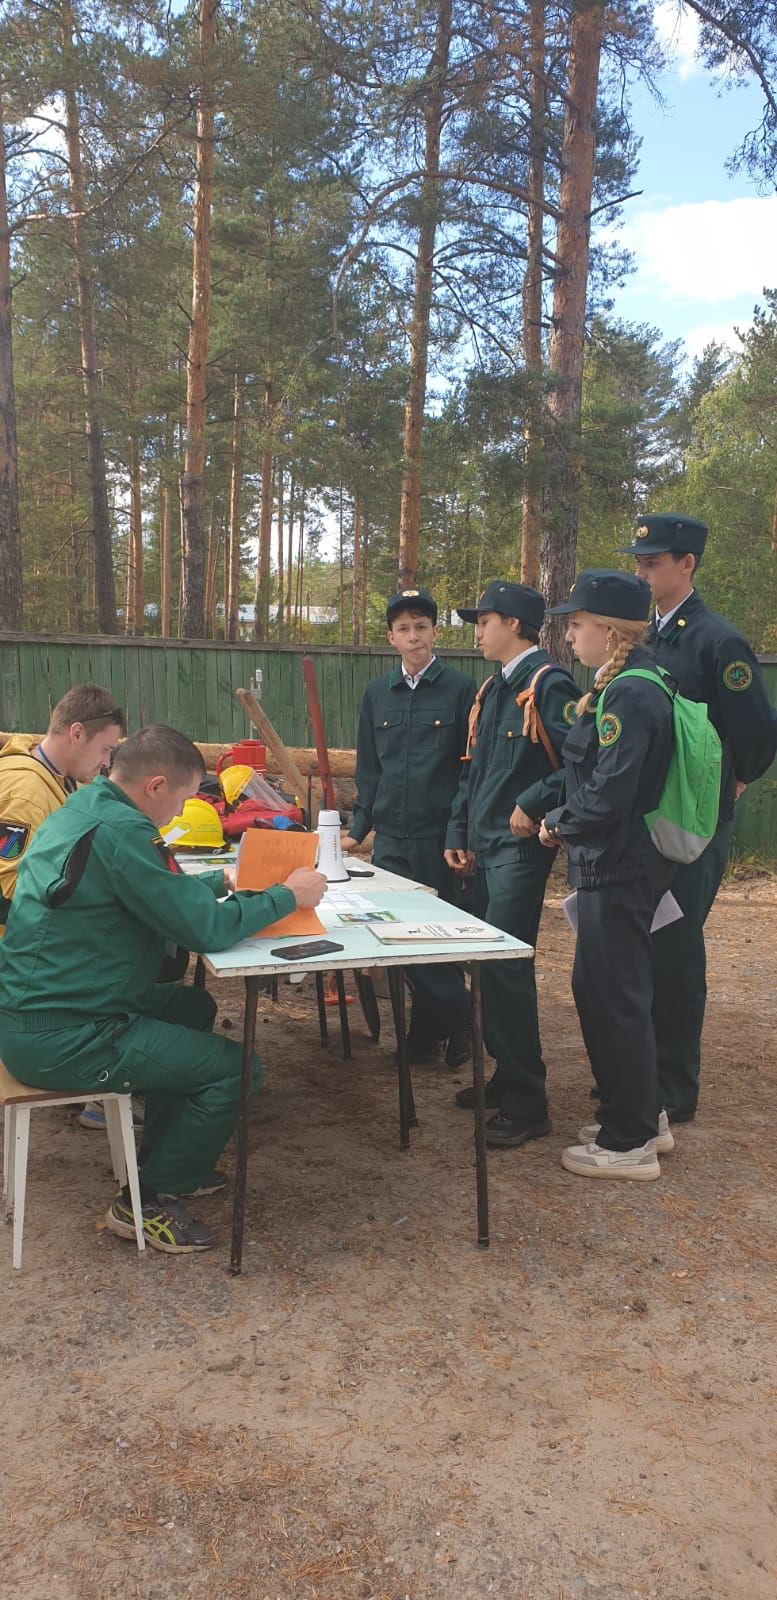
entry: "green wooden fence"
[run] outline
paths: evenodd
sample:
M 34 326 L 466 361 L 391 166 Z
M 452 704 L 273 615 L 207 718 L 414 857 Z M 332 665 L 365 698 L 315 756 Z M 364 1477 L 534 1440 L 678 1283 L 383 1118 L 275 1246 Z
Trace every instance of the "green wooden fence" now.
M 249 644 L 188 643 L 170 640 L 0 634 L 0 729 L 36 732 L 45 728 L 52 706 L 74 683 L 92 681 L 109 688 L 126 711 L 130 731 L 151 721 L 168 722 L 197 740 L 223 743 L 251 732 L 233 692 L 239 687 L 250 687 L 258 668 L 262 673 L 262 705 L 288 745 L 310 746 L 312 735 L 305 700 L 301 660 L 305 652 L 314 657 L 328 742 L 334 747 L 351 748 L 355 744 L 358 710 L 367 681 L 390 670 L 396 658 L 388 648 L 265 646 Z M 744 797 L 737 807 L 735 846 L 737 850 L 777 859 L 777 762 L 769 774 Z M 474 650 L 441 650 L 445 662 L 481 682 L 489 669 Z M 772 702 L 777 704 L 777 655 L 761 658 Z

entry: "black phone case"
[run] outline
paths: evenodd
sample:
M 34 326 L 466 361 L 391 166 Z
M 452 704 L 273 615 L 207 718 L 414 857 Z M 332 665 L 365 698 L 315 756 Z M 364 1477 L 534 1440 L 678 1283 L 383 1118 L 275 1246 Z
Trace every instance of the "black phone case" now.
M 271 955 L 284 959 L 296 959 L 302 957 L 320 955 L 342 951 L 344 946 L 336 942 L 325 940 L 318 940 L 305 944 L 298 944 L 281 948 L 271 949 Z

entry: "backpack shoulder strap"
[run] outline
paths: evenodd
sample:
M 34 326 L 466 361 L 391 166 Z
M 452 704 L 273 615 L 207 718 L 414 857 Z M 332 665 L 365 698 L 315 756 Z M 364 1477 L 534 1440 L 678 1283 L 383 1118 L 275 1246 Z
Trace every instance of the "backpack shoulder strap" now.
M 477 692 L 472 706 L 469 713 L 468 724 L 468 733 L 466 751 L 459 759 L 463 762 L 470 762 L 472 758 L 472 751 L 477 744 L 478 728 L 481 711 L 482 703 L 494 680 L 494 675 L 492 674 L 483 681 Z
M 638 678 L 657 684 L 674 702 L 675 692 L 670 686 L 668 679 L 669 675 L 657 666 L 655 670 L 640 668 L 625 669 L 610 681 L 614 683 L 617 679 L 626 677 Z M 595 710 L 596 728 L 599 729 L 604 711 L 604 705 L 607 688 L 611 685 L 607 684 L 597 699 Z
M 560 763 L 540 716 L 536 701 L 536 686 L 539 679 L 553 667 L 554 663 L 548 662 L 541 666 L 533 675 L 527 687 L 516 696 L 516 705 L 524 710 L 523 736 L 529 738 L 532 743 L 541 743 L 554 771 L 560 769 Z

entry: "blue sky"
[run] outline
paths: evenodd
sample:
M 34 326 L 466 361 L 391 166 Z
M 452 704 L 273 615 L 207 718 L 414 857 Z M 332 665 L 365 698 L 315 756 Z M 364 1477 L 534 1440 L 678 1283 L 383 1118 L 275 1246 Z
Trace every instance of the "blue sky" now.
M 777 195 L 761 196 L 745 173 L 727 174 L 726 161 L 746 134 L 761 118 L 759 91 L 749 85 L 718 92 L 708 73 L 694 61 L 695 26 L 689 15 L 680 13 L 676 0 L 665 0 L 656 6 L 658 28 L 670 52 L 671 64 L 659 83 L 665 104 L 661 108 L 641 84 L 632 90 L 633 126 L 642 139 L 639 173 L 633 187 L 644 192 L 623 208 L 620 238 L 634 253 L 636 270 L 616 296 L 615 313 L 625 320 L 657 326 L 667 339 L 683 338 L 689 357 L 697 355 L 712 337 L 738 348 L 734 327 L 747 328 L 764 287 L 777 284 Z

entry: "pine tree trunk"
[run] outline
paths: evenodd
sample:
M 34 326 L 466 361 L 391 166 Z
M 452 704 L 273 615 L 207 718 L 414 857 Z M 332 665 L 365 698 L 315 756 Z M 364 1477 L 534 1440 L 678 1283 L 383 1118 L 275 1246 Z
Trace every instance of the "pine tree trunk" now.
M 0 78 L 0 629 L 19 632 L 23 625 L 21 542 L 18 495 L 18 466 L 12 335 L 12 291 L 10 269 L 10 238 L 7 207 L 2 82 Z
M 352 579 L 352 642 L 356 647 L 364 644 L 362 619 L 364 612 L 364 590 L 365 580 L 363 534 L 363 513 L 360 497 L 355 494 L 353 508 L 353 556 Z
M 68 417 L 67 449 L 69 524 L 71 555 L 71 586 L 69 600 L 69 617 L 71 630 L 79 634 L 85 632 L 84 610 L 85 588 L 82 573 L 81 545 L 79 538 L 79 528 L 75 516 L 75 511 L 77 500 L 77 479 L 73 448 L 72 425 L 72 416 L 69 412 Z
M 273 456 L 271 447 L 267 444 L 261 453 L 261 488 L 259 538 L 256 579 L 254 633 L 257 639 L 268 638 L 269 618 L 270 563 L 273 499 Z M 273 402 L 273 378 L 267 378 L 264 387 L 265 417 L 265 429 L 270 433 Z
M 140 447 L 137 435 L 132 434 L 129 441 L 130 496 L 130 511 L 128 549 L 128 576 L 125 630 L 127 634 L 142 635 L 144 631 L 144 589 Z
M 234 375 L 229 512 L 227 570 L 224 623 L 225 639 L 234 643 L 239 637 L 239 607 L 241 528 L 242 472 L 242 384 L 236 367 Z
M 426 75 L 424 112 L 425 140 L 424 174 L 420 202 L 420 221 L 416 254 L 413 309 L 410 337 L 409 387 L 405 406 L 398 565 L 398 589 L 415 587 L 418 562 L 420 527 L 421 460 L 433 283 L 434 246 L 439 212 L 440 184 L 440 151 L 445 85 L 450 52 L 452 0 L 438 0 L 435 47 Z
M 163 482 L 161 490 L 159 547 L 160 571 L 160 633 L 162 638 L 170 638 L 171 612 L 171 495 L 169 483 Z
M 286 591 L 286 623 L 287 637 L 291 640 L 292 612 L 293 556 L 294 509 L 295 499 L 295 484 L 292 472 L 290 479 L 288 506 L 288 539 L 287 562 Z
M 530 0 L 530 72 L 529 95 L 530 121 L 530 157 L 528 173 L 527 256 L 522 292 L 524 366 L 529 380 L 528 404 L 524 430 L 524 485 L 522 499 L 521 582 L 536 587 L 539 577 L 542 505 L 541 475 L 542 381 L 543 359 L 542 323 L 544 184 L 546 97 L 545 82 L 545 0 Z
M 303 488 L 300 505 L 299 518 L 298 551 L 295 597 L 295 635 L 298 641 L 302 638 L 302 608 L 304 565 L 305 498 L 305 497 Z
M 279 460 L 278 467 L 277 498 L 277 552 L 278 586 L 277 633 L 278 643 L 283 642 L 284 632 L 284 543 L 283 539 L 284 525 L 284 470 L 283 463 Z
M 117 629 L 115 583 L 103 438 L 100 367 L 95 322 L 93 284 L 89 262 L 84 213 L 86 206 L 81 150 L 81 130 L 72 63 L 74 20 L 70 0 L 61 0 L 62 42 L 67 81 L 64 93 L 69 187 L 72 211 L 71 238 L 77 278 L 83 390 L 84 394 L 86 451 L 91 507 L 91 521 L 98 628 L 103 633 L 115 633 Z
M 200 78 L 197 95 L 195 178 L 193 214 L 192 305 L 187 355 L 186 441 L 183 478 L 184 559 L 182 633 L 185 637 L 203 637 L 205 628 L 204 480 L 206 451 L 207 366 L 209 336 L 211 227 L 214 157 L 214 106 L 213 61 L 216 43 L 216 14 L 220 0 L 199 0 Z
M 553 329 L 550 345 L 546 490 L 543 497 L 543 524 L 541 588 L 551 605 L 566 597 L 574 579 L 576 563 L 580 480 L 580 417 L 589 255 L 590 217 L 595 151 L 595 119 L 605 7 L 601 0 L 576 0 L 571 28 L 567 98 L 565 107 L 556 252 L 558 259 L 553 298 Z M 557 659 L 568 660 L 568 650 L 564 642 L 564 618 L 551 619 L 547 626 L 548 646 Z

